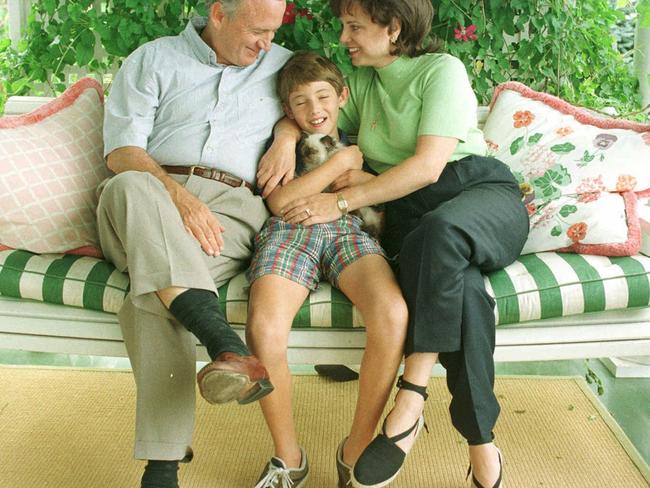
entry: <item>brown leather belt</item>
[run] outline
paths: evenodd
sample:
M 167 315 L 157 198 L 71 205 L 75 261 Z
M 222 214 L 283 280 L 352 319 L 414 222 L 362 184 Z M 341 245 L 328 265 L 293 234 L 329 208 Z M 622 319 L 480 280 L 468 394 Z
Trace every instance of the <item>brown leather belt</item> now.
M 210 168 L 196 165 L 192 166 L 160 165 L 160 166 L 170 174 L 187 175 L 193 175 L 221 182 L 233 187 L 238 187 L 243 186 L 248 188 L 252 193 L 254 189 L 252 185 L 244 180 L 227 172 L 221 171 L 214 168 Z

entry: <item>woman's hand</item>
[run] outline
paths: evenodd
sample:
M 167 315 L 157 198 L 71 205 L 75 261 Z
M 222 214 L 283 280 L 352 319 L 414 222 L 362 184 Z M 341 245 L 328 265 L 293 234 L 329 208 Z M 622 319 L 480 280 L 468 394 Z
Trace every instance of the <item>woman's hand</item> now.
M 338 177 L 330 186 L 333 192 L 337 192 L 350 187 L 360 185 L 369 181 L 377 176 L 359 169 L 353 169 L 355 170 L 350 170 Z
M 341 212 L 338 207 L 336 194 L 330 193 L 320 193 L 308 197 L 295 200 L 289 203 L 281 212 L 283 220 L 291 224 L 313 225 L 312 224 L 331 222 L 337 219 L 341 216 Z

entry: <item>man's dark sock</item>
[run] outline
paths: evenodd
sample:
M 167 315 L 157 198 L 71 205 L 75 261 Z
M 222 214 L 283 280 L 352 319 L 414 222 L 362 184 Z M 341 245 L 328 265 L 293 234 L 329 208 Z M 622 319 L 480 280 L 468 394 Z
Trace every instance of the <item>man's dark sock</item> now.
M 141 481 L 141 488 L 179 488 L 177 474 L 179 462 L 177 461 L 167 461 L 149 460 L 145 468 Z
M 252 354 L 237 334 L 227 322 L 219 306 L 218 297 L 211 291 L 200 289 L 189 289 L 176 297 L 170 305 L 169 310 L 176 319 L 188 330 L 193 333 L 206 348 L 210 357 L 214 360 L 218 355 L 224 352 L 233 352 L 245 356 Z

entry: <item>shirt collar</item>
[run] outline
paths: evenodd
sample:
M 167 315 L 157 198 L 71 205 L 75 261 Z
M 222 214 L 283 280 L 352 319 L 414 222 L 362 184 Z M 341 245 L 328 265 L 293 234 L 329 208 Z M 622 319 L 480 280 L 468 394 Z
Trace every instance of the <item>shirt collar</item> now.
M 197 17 L 190 20 L 181 34 L 184 40 L 188 43 L 196 57 L 202 62 L 206 64 L 216 64 L 216 54 L 212 48 L 206 44 L 200 36 L 200 32 L 207 26 L 207 18 L 203 17 Z
M 377 72 L 382 83 L 389 83 L 393 81 L 397 81 L 405 78 L 410 70 L 408 65 L 409 58 L 405 56 L 400 56 L 389 64 L 380 68 L 375 68 L 376 72 Z

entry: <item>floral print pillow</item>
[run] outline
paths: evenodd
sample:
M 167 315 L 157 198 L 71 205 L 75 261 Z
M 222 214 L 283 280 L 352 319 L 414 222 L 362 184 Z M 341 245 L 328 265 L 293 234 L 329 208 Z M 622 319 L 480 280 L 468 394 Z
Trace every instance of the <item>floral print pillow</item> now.
M 491 109 L 484 128 L 489 154 L 507 164 L 520 184 L 523 200 L 530 215 L 530 235 L 522 253 L 558 250 L 607 255 L 628 255 L 637 253 L 640 246 L 640 230 L 636 209 L 637 195 L 650 196 L 650 126 L 626 121 L 596 117 L 555 97 L 534 91 L 519 83 L 509 82 L 498 87 L 491 103 Z

